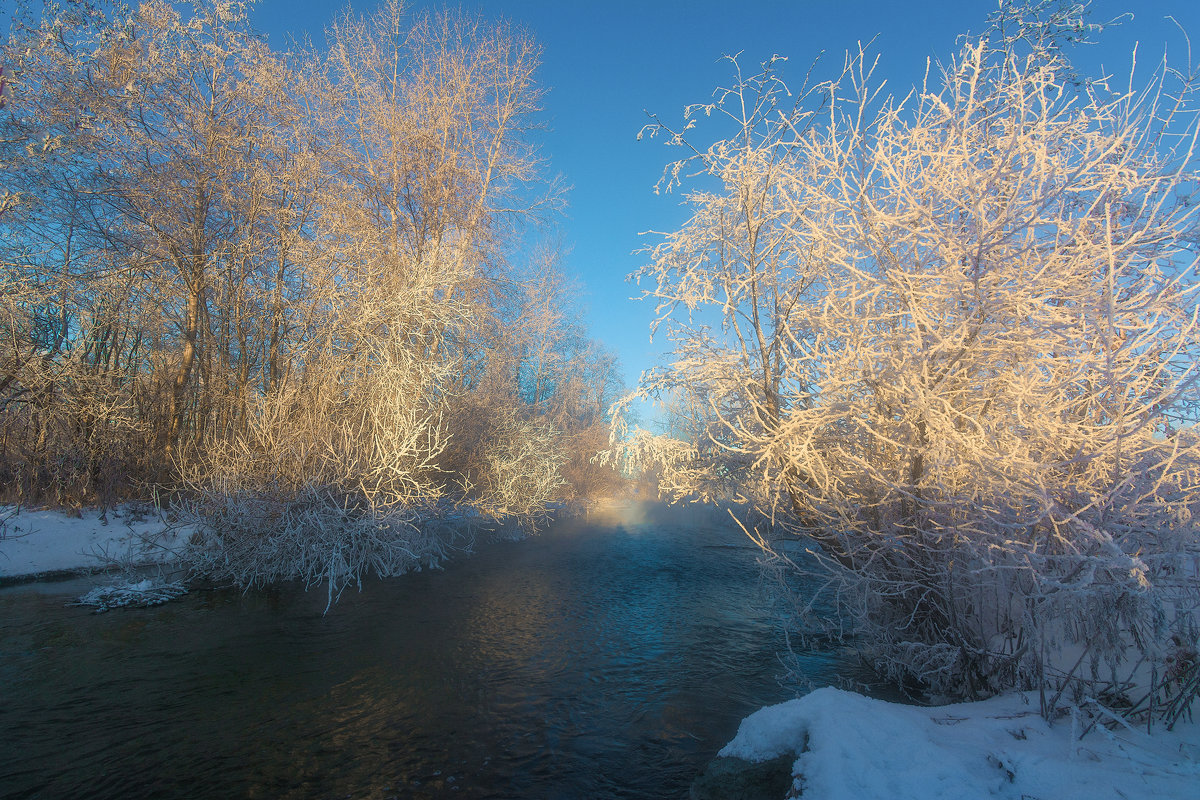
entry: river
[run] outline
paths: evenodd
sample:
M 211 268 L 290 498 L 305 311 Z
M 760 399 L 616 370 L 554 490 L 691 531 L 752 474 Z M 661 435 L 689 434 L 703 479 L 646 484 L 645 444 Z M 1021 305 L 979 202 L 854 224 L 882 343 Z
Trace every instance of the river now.
M 95 613 L 65 603 L 91 586 L 93 579 L 11 586 L 0 590 L 0 797 L 9 798 L 632 798 L 685 797 L 691 781 L 754 708 L 795 695 L 780 679 L 783 638 L 756 564 L 757 550 L 739 531 L 706 514 L 633 506 L 619 514 L 564 520 L 534 538 L 489 543 L 440 570 L 366 582 L 361 592 L 351 589 L 325 614 L 325 591 L 288 586 L 267 591 L 203 590 L 161 607 Z M 847 667 L 836 653 L 812 653 L 803 660 L 807 676 L 819 686 Z

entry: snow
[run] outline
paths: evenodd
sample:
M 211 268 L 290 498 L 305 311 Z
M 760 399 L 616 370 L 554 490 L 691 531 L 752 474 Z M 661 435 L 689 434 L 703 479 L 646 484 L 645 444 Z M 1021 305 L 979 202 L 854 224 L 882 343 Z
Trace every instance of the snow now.
M 104 516 L 99 509 L 83 509 L 75 514 L 52 510 L 35 510 L 0 505 L 0 579 L 63 571 L 95 569 L 117 562 L 132 565 L 158 564 L 173 560 L 176 552 L 187 540 L 191 529 L 172 526 L 160 511 L 144 505 L 132 504 L 108 509 Z
M 933 707 L 898 705 L 827 687 L 790 702 L 764 708 L 743 721 L 736 736 L 720 753 L 759 763 L 789 753 L 797 755 L 793 770 L 801 796 L 833 800 L 915 800 L 993 798 L 1020 800 L 1098 800 L 1153 797 L 1159 800 L 1193 800 L 1200 796 L 1200 725 L 1181 721 L 1171 732 L 1157 726 L 1152 736 L 1141 730 L 1095 728 L 1080 741 L 1069 717 L 1050 725 L 1039 716 L 1036 696 L 1014 694 L 979 702 Z
M 160 605 L 187 593 L 186 587 L 182 583 L 150 579 L 138 581 L 119 580 L 105 586 L 96 586 L 78 599 L 74 605 L 89 606 L 97 608 L 97 613 L 120 607 L 143 607 Z

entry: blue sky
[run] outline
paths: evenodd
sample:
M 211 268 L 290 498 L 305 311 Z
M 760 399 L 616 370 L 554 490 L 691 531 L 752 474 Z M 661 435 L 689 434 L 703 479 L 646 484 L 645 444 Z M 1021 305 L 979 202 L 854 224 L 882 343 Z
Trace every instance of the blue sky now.
M 636 140 L 649 110 L 669 122 L 679 120 L 686 104 L 705 101 L 730 72 L 721 56 L 741 52 L 744 64 L 755 64 L 777 54 L 789 57 L 787 73 L 798 79 L 819 51 L 838 63 L 844 50 L 877 36 L 874 49 L 881 55 L 880 72 L 900 94 L 923 74 L 926 57 L 947 60 L 960 33 L 981 30 L 996 0 L 912 0 L 903 3 L 874 0 L 691 0 L 576 2 L 569 0 L 469 0 L 453 5 L 524 26 L 544 48 L 541 82 L 547 90 L 541 146 L 551 174 L 560 174 L 572 188 L 560 231 L 568 248 L 564 270 L 579 279 L 591 332 L 620 355 L 628 384 L 656 361 L 663 343 L 650 341 L 651 304 L 629 300 L 639 291 L 624 279 L 643 263 L 636 250 L 654 241 L 639 232 L 673 230 L 687 218 L 679 194 L 656 196 L 653 190 L 665 164 L 680 154 L 657 139 Z M 1100 44 L 1080 52 L 1075 61 L 1092 75 L 1101 63 L 1119 75 L 1127 72 L 1132 46 L 1140 41 L 1140 62 L 1149 65 L 1167 48 L 1172 62 L 1185 63 L 1185 38 L 1164 17 L 1171 14 L 1197 39 L 1192 64 L 1200 62 L 1200 4 L 1191 0 L 1101 0 L 1093 3 L 1093 20 L 1104 21 L 1133 10 L 1134 19 L 1106 32 Z M 254 13 L 255 24 L 277 48 L 284 48 L 291 36 L 309 35 L 315 44 L 323 43 L 323 30 L 345 3 L 329 0 L 261 0 Z M 446 5 L 422 0 L 411 5 L 419 9 Z M 374 8 L 370 0 L 355 4 L 362 12 Z

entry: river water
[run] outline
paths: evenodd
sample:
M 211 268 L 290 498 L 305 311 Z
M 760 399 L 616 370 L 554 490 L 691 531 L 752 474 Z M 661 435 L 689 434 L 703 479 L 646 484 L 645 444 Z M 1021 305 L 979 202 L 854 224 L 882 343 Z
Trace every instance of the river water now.
M 65 603 L 91 586 L 91 579 L 14 586 L 0 590 L 0 798 L 685 798 L 689 784 L 753 709 L 795 695 L 780 679 L 784 643 L 755 563 L 757 552 L 738 530 L 704 515 L 650 507 L 608 516 L 565 520 L 535 538 L 486 544 L 442 570 L 367 582 L 361 593 L 350 589 L 326 615 L 324 591 L 290 587 L 246 594 L 231 590 L 197 591 L 163 607 L 94 613 Z M 835 653 L 812 653 L 803 660 L 807 675 L 815 684 L 830 683 L 846 666 Z

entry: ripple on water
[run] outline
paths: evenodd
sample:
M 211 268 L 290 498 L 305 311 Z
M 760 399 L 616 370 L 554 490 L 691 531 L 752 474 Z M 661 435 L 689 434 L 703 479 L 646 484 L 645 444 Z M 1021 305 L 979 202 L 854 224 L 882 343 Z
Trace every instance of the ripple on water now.
M 169 606 L 93 615 L 39 586 L 0 589 L 0 671 L 5 697 L 0 706 L 0 797 L 190 798 L 413 797 L 683 797 L 691 780 L 752 709 L 791 696 L 776 680 L 783 643 L 761 585 L 753 551 L 739 532 L 693 514 L 640 509 L 621 519 L 569 520 L 536 538 L 488 545 L 445 570 L 368 583 L 324 615 L 324 594 L 287 587 L 265 593 L 196 592 Z M 809 657 L 815 679 L 826 680 L 840 663 L 826 652 Z

